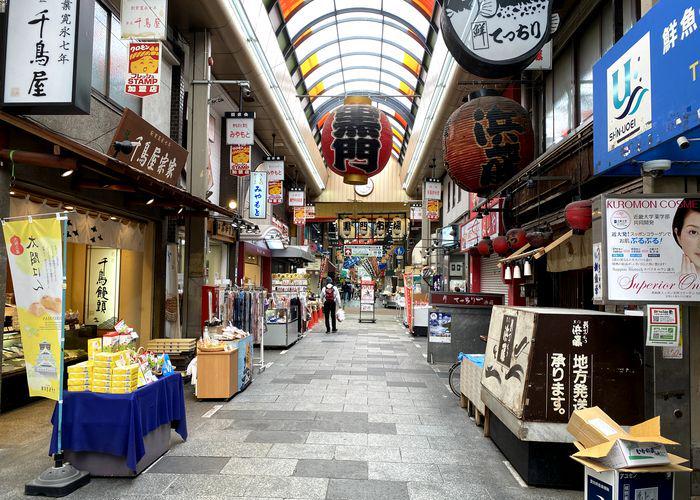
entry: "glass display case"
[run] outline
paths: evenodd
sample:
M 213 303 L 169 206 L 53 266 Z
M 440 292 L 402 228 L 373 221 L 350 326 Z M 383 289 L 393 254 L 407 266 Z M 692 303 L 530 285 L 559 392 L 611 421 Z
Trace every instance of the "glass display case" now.
M 265 335 L 265 347 L 287 347 L 298 341 L 299 335 L 297 326 L 298 316 L 298 307 L 293 307 L 289 309 L 285 308 L 273 308 L 266 310 L 265 316 L 267 327 L 267 332 Z
M 3 331 L 2 372 L 3 377 L 15 374 L 19 372 L 24 372 L 25 369 L 24 354 L 21 341 L 20 332 L 16 331 Z

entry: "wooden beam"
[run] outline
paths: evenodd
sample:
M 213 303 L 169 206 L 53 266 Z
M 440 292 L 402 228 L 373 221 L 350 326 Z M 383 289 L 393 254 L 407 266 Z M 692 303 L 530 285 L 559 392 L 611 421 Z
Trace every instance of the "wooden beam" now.
M 44 167 L 68 170 L 75 170 L 77 167 L 77 161 L 72 158 L 63 157 L 47 154 L 7 149 L 2 149 L 0 152 L 0 159 L 7 161 L 12 161 L 18 164 L 22 164 L 39 167 Z
M 515 260 L 515 258 L 520 256 L 531 247 L 530 243 L 527 243 L 527 244 L 519 249 L 507 258 Z M 501 268 L 505 260 L 506 259 L 501 259 L 497 265 L 500 269 Z

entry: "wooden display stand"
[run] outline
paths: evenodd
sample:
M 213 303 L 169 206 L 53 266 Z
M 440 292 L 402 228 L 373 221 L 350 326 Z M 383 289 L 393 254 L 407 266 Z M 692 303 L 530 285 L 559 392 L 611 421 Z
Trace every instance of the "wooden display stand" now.
M 214 352 L 198 351 L 197 399 L 230 399 L 238 390 L 238 349 L 228 351 L 218 351 Z

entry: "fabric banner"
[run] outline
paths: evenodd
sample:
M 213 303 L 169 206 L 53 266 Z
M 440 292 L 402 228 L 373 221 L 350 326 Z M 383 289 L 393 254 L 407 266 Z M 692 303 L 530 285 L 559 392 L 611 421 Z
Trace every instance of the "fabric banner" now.
M 283 192 L 283 181 L 281 180 L 274 181 L 268 180 L 268 202 L 273 205 L 277 205 L 283 203 L 284 199 Z
M 59 400 L 59 380 L 62 354 L 60 341 L 62 326 L 63 247 L 62 242 L 62 221 L 56 217 L 41 219 L 26 219 L 3 222 L 3 231 L 14 290 L 25 360 L 26 372 L 30 396 L 39 396 L 55 400 Z

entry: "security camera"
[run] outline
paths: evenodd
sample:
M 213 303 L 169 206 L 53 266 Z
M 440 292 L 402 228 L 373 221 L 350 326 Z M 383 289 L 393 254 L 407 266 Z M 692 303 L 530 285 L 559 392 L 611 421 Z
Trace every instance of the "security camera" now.
M 685 136 L 681 136 L 677 138 L 677 143 L 679 148 L 682 150 L 688 149 L 690 146 L 690 141 Z
M 642 163 L 642 173 L 657 177 L 661 176 L 663 173 L 671 168 L 672 163 L 670 160 L 662 159 L 657 160 L 653 160 L 647 161 Z

